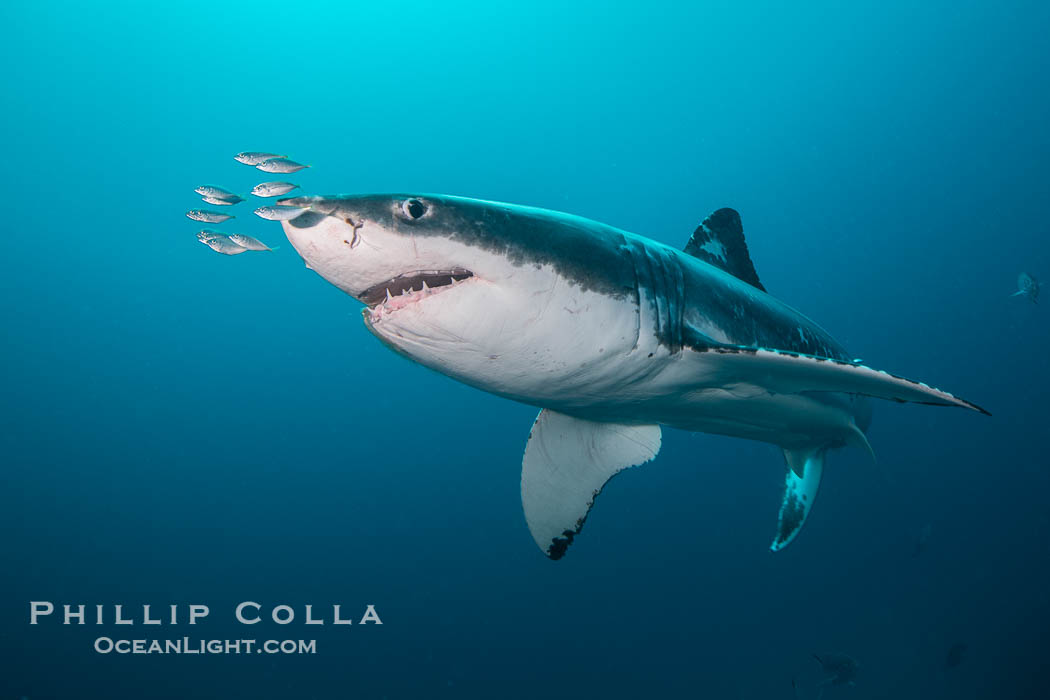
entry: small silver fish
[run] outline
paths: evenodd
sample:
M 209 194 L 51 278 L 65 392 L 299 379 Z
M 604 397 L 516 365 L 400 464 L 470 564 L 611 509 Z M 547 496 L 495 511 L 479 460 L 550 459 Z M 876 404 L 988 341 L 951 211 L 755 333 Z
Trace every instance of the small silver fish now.
M 229 239 L 236 244 L 248 250 L 257 251 L 270 251 L 272 249 L 253 237 L 242 234 L 229 234 Z
M 205 203 L 218 206 L 232 206 L 244 200 L 238 197 L 235 199 L 218 199 L 206 196 L 201 198 Z
M 311 166 L 301 164 L 286 158 L 271 158 L 255 166 L 258 169 L 264 172 L 271 173 L 286 174 L 295 172 Z
M 251 194 L 260 197 L 273 197 L 283 195 L 299 187 L 298 185 L 286 182 L 274 181 L 276 182 L 265 182 L 257 185 L 252 189 Z
M 194 191 L 204 197 L 221 200 L 233 200 L 242 201 L 239 196 L 220 187 L 208 185 L 197 186 Z
M 293 219 L 308 211 L 308 208 L 283 206 L 263 206 L 254 210 L 254 213 L 261 218 L 273 221 L 285 221 Z
M 234 157 L 237 162 L 248 165 L 255 166 L 267 160 L 278 158 L 287 158 L 287 156 L 277 154 L 262 152 L 241 152 Z
M 216 252 L 225 255 L 237 255 L 248 251 L 248 249 L 238 244 L 231 240 L 227 236 L 208 231 L 201 231 L 197 236 L 198 240 Z
M 229 215 L 218 212 L 200 209 L 197 209 L 186 212 L 187 217 L 195 221 L 206 223 L 221 223 L 234 217 L 233 215 Z

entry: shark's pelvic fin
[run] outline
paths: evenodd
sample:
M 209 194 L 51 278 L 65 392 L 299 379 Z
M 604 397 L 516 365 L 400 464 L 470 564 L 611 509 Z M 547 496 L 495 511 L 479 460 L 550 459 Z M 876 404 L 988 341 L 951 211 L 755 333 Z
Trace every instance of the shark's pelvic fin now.
M 897 376 L 856 363 L 783 350 L 727 345 L 714 345 L 700 351 L 723 355 L 717 381 L 723 385 L 732 383 L 753 384 L 774 393 L 799 393 L 809 391 L 823 391 L 860 394 L 893 401 L 964 407 L 990 416 L 988 411 L 975 404 L 920 382 Z
M 878 462 L 876 455 L 864 432 L 854 423 L 852 423 L 845 438 L 847 444 L 865 451 L 874 463 Z
M 825 447 L 784 450 L 787 466 L 783 501 L 779 513 L 777 532 L 771 547 L 772 552 L 779 551 L 793 541 L 802 527 L 815 499 L 821 481 L 826 451 Z
M 581 529 L 594 501 L 608 479 L 623 469 L 649 461 L 658 454 L 661 444 L 661 430 L 659 425 L 628 425 L 594 422 L 543 409 L 535 421 L 524 453 L 521 482 L 521 497 L 527 524 L 536 543 L 550 559 L 560 559 Z
M 684 249 L 686 253 L 717 267 L 760 290 L 766 291 L 761 283 L 750 258 L 739 214 L 734 209 L 724 208 L 716 211 L 706 218 L 695 231 Z

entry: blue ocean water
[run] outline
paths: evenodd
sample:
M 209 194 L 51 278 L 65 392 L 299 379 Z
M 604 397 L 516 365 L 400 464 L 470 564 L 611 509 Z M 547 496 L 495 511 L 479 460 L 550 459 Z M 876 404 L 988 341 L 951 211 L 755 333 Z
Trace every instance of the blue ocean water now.
M 1050 278 L 1046 216 L 1050 155 L 1046 3 L 389 3 L 54 3 L 1 7 L 4 240 L 0 259 L 2 612 L 0 698 L 394 698 L 589 697 L 817 698 L 821 673 L 812 653 L 846 652 L 861 664 L 855 686 L 826 688 L 832 698 L 1045 698 L 1050 590 L 1046 455 L 1048 310 L 1011 295 L 1019 271 Z M 769 553 L 784 474 L 780 452 L 766 445 L 666 429 L 660 458 L 611 481 L 565 559 L 551 563 L 533 544 L 520 509 L 519 461 L 536 410 L 478 392 L 388 352 L 361 325 L 359 304 L 308 270 L 286 242 L 276 253 L 220 257 L 199 244 L 184 211 L 200 204 L 192 188 L 208 182 L 243 192 L 263 178 L 231 157 L 256 148 L 290 154 L 314 167 L 288 177 L 309 192 L 440 192 L 540 206 L 583 215 L 678 246 L 714 208 L 739 209 L 755 265 L 769 291 L 815 319 L 868 364 L 929 382 L 987 406 L 992 418 L 950 409 L 879 402 L 870 434 L 879 465 L 854 449 L 832 454 L 820 498 L 800 538 L 783 553 Z M 29 623 L 29 601 L 93 605 L 210 605 L 207 624 L 157 628 Z M 316 655 L 125 655 L 95 653 L 94 639 L 183 636 L 317 640 Z M 337 602 L 356 619 L 373 603 L 384 625 L 237 625 L 231 610 L 243 600 L 327 611 Z M 280 244 L 279 225 L 252 217 L 249 202 L 226 227 Z M 945 660 L 955 644 L 966 644 L 957 666 Z

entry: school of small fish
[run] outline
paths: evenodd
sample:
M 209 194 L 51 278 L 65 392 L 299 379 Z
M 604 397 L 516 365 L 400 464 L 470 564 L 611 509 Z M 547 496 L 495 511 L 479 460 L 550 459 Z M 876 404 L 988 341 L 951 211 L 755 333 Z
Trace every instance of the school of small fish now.
M 234 233 L 227 234 L 209 229 L 203 229 L 196 234 L 199 241 L 218 253 L 231 256 L 251 251 L 271 251 L 276 249 L 249 235 Z M 309 167 L 292 160 L 288 156 L 273 153 L 245 151 L 233 156 L 237 162 L 254 167 L 262 172 L 282 174 L 294 173 Z M 246 200 L 239 195 L 216 185 L 200 185 L 194 190 L 205 203 L 217 206 L 232 206 Z M 262 206 L 253 211 L 260 218 L 273 221 L 285 221 L 293 219 L 308 211 L 308 207 L 276 206 Z M 262 182 L 251 189 L 251 195 L 262 198 L 269 198 L 284 195 L 300 186 L 296 184 L 280 181 Z M 236 216 L 206 209 L 193 209 L 186 212 L 186 216 L 192 220 L 210 224 L 222 223 Z

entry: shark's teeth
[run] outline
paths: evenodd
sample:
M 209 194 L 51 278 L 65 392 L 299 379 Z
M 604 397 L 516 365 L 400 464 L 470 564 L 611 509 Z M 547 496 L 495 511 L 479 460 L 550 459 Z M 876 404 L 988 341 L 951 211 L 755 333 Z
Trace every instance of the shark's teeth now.
M 405 273 L 398 276 L 372 286 L 355 296 L 369 306 L 374 306 L 392 298 L 407 296 L 411 297 L 413 293 L 421 293 L 426 296 L 440 288 L 452 286 L 474 276 L 471 271 L 463 269 L 452 269 L 450 270 L 422 270 Z
M 387 315 L 427 298 L 462 284 L 468 279 L 474 279 L 473 273 L 463 270 L 458 270 L 451 272 L 426 272 L 400 276 L 380 285 L 376 285 L 357 296 L 361 301 L 365 301 L 368 305 L 365 310 L 368 321 L 373 324 L 381 322 Z

